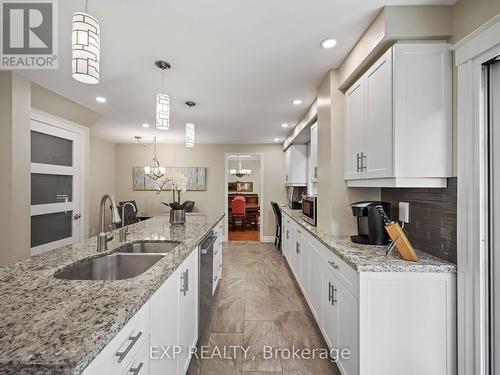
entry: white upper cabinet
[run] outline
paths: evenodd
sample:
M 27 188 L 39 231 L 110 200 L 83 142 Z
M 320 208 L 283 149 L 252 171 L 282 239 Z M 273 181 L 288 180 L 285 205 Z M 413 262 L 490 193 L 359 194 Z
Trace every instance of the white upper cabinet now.
M 285 152 L 285 184 L 288 186 L 307 186 L 307 164 L 308 160 L 307 155 L 308 154 L 307 145 L 291 145 Z
M 449 45 L 445 43 L 436 42 L 432 43 L 397 43 L 384 54 L 346 93 L 346 170 L 345 177 L 349 187 L 446 187 L 446 178 L 452 175 L 452 120 L 451 116 L 452 86 L 452 63 Z
M 363 167 L 364 177 L 372 178 L 389 177 L 393 177 L 393 132 L 392 111 L 393 107 L 392 76 L 392 51 L 388 51 L 377 63 L 368 70 L 366 77 L 366 109 L 367 113 L 365 125 L 365 135 L 366 139 L 362 153 L 360 163 Z
M 346 121 L 347 125 L 346 140 L 346 179 L 348 180 L 360 178 L 362 177 L 360 168 L 361 162 L 362 152 L 364 148 L 364 134 L 365 114 L 362 109 L 365 108 L 366 95 L 365 94 L 365 80 L 362 79 L 357 82 L 347 91 L 345 96 L 346 104 Z
M 311 169 L 310 174 L 311 178 L 311 182 L 317 182 L 317 176 L 318 164 L 317 159 L 318 161 L 317 152 L 318 132 L 317 123 L 316 123 L 312 125 L 310 132 L 311 139 L 310 148 L 310 167 Z

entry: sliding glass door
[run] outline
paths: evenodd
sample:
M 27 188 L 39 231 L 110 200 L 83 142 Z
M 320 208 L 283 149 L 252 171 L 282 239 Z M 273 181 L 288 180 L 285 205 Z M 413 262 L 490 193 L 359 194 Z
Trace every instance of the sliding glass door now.
M 485 81 L 489 83 L 486 86 L 485 104 L 487 115 L 489 120 L 490 150 L 489 166 L 490 174 L 490 255 L 489 261 L 490 265 L 490 283 L 489 287 L 490 303 L 490 330 L 490 350 L 491 374 L 500 375 L 500 61 L 495 60 L 485 66 L 484 73 Z

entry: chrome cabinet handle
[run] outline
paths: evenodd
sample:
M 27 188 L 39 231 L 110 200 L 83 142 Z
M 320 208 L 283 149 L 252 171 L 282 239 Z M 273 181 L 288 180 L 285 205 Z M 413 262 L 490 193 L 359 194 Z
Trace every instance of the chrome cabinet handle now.
M 337 296 L 337 290 L 332 284 L 332 306 L 333 306 L 338 302 L 337 299 L 336 294 Z
M 186 294 L 189 289 L 189 276 L 188 269 L 186 269 L 181 276 L 182 285 L 181 286 L 181 290 L 180 290 L 183 295 L 186 296 Z
M 132 348 L 137 342 L 142 335 L 142 331 L 138 331 L 140 332 L 135 336 L 130 336 L 129 339 L 131 341 L 127 348 L 122 352 L 118 352 L 117 351 L 116 356 L 120 358 L 118 358 L 118 363 L 121 363 L 125 358 L 128 354 Z
M 361 154 L 357 153 L 357 172 L 360 172 L 360 155 Z
M 365 164 L 365 161 L 367 157 L 362 151 L 361 156 L 361 171 L 366 170 L 367 168 Z
M 328 261 L 329 264 L 335 269 L 339 269 L 339 267 L 336 263 L 332 261 Z
M 286 233 L 286 238 L 289 239 L 289 230 L 287 230 Z
M 131 373 L 134 375 L 140 374 L 139 373 L 141 370 L 143 366 L 143 362 L 140 362 L 138 366 L 135 368 L 130 368 L 129 371 Z
M 331 302 L 333 297 L 332 292 L 332 285 L 329 281 L 328 284 L 328 302 Z
M 317 178 L 318 177 L 317 170 L 318 172 L 318 168 L 316 165 L 314 168 L 314 178 Z
M 300 244 L 298 243 L 296 243 L 296 253 L 299 254 L 300 254 Z

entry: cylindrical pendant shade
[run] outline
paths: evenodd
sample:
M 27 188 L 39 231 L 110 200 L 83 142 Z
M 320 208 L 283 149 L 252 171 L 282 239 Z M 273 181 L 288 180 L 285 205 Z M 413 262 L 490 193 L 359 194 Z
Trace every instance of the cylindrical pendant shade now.
M 191 123 L 186 123 L 185 145 L 187 147 L 194 147 L 195 143 L 195 124 Z
M 72 75 L 75 80 L 88 84 L 95 84 L 99 83 L 100 43 L 100 26 L 98 21 L 93 17 L 86 13 L 78 12 L 73 14 L 72 31 Z
M 169 96 L 166 94 L 157 94 L 156 103 L 156 128 L 162 130 L 169 130 L 169 115 L 170 105 Z

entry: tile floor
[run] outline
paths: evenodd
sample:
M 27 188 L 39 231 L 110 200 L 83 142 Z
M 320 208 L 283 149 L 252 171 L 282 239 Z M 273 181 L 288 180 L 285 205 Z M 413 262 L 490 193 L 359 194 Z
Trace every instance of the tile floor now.
M 284 259 L 272 244 L 264 244 L 256 242 L 230 242 L 223 245 L 223 278 L 216 293 L 216 304 L 210 327 L 210 333 L 200 339 L 199 345 L 207 345 L 211 348 L 217 345 L 223 346 L 240 345 L 250 348 L 246 356 L 240 351 L 230 359 L 192 359 L 188 375 L 229 375 L 233 374 L 246 375 L 333 375 L 340 374 L 335 364 L 326 359 L 286 359 L 282 358 L 268 359 L 263 358 L 263 347 L 267 346 L 278 349 L 293 348 L 310 349 L 327 347 L 304 299 Z

